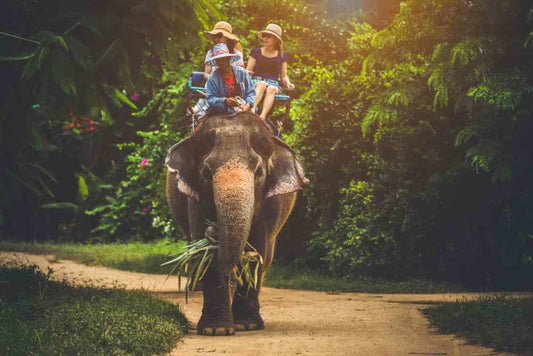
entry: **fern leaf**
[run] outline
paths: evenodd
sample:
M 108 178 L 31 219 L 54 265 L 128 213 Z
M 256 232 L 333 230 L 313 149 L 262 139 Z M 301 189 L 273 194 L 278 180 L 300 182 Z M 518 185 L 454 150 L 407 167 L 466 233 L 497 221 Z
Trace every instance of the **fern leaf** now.
M 381 104 L 373 104 L 368 110 L 363 119 L 362 124 L 362 131 L 364 138 L 369 133 L 372 128 L 377 124 L 381 125 L 383 122 L 395 120 L 397 117 L 397 111 L 386 106 Z

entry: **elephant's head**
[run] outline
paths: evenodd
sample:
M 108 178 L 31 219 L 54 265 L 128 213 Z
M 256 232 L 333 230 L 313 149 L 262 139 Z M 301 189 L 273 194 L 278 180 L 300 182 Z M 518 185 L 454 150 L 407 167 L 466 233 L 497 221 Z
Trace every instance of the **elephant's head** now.
M 243 113 L 232 117 L 220 116 L 208 118 L 189 137 L 170 148 L 166 162 L 169 171 L 175 174 L 179 191 L 198 202 L 217 221 L 220 247 L 218 257 L 219 267 L 226 271 L 237 263 L 242 253 L 251 228 L 254 215 L 258 212 L 266 199 L 271 199 L 278 195 L 292 193 L 300 189 L 307 183 L 302 166 L 293 150 L 285 143 L 273 136 L 266 124 L 255 114 Z

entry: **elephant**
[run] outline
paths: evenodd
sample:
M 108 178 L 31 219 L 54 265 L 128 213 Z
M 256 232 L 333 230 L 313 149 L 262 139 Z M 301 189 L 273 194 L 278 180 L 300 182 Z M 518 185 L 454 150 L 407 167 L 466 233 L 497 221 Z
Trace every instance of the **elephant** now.
M 264 323 L 260 313 L 259 295 L 266 270 L 272 263 L 277 236 L 290 214 L 296 200 L 297 194 L 308 182 L 302 166 L 295 152 L 285 143 L 273 134 L 269 126 L 257 114 L 244 112 L 233 115 L 212 116 L 206 119 L 186 138 L 169 149 L 166 160 L 167 170 L 167 197 L 175 222 L 190 240 L 202 239 L 206 233 L 206 220 L 215 221 L 218 228 L 217 237 L 219 245 L 216 256 L 202 280 L 203 305 L 201 317 L 197 325 L 198 335 L 234 335 L 236 331 L 259 330 L 264 329 Z M 245 285 L 232 284 L 230 273 L 241 259 L 247 240 L 264 259 L 259 268 L 257 288 L 246 289 Z

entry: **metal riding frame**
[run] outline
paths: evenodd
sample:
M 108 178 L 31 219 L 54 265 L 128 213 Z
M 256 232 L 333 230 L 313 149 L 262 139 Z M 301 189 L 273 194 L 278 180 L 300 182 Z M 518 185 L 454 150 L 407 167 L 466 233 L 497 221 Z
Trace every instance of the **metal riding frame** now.
M 206 96 L 205 81 L 204 72 L 192 72 L 189 78 L 188 82 L 189 96 L 196 98 L 205 98 Z M 291 100 L 290 96 L 286 95 L 275 95 L 274 106 L 285 106 L 285 112 L 282 117 L 281 121 L 282 123 L 288 120 L 290 112 Z M 196 124 L 193 114 L 193 129 Z M 282 131 L 280 127 L 278 134 Z

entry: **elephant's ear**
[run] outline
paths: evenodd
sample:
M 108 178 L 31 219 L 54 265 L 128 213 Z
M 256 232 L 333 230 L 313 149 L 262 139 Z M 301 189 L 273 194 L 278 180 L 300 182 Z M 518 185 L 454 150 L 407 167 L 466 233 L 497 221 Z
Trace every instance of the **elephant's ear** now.
M 189 138 L 187 138 L 169 148 L 165 163 L 169 172 L 175 175 L 177 182 L 177 186 L 178 190 L 187 196 L 192 198 L 197 201 L 199 201 L 199 195 L 196 186 L 193 173 L 193 165 L 194 159 L 192 153 L 192 146 Z
M 271 197 L 276 195 L 290 193 L 301 189 L 310 182 L 305 176 L 303 167 L 292 148 L 276 137 L 275 140 L 273 153 L 271 159 L 271 164 L 267 181 L 266 190 L 266 198 Z

